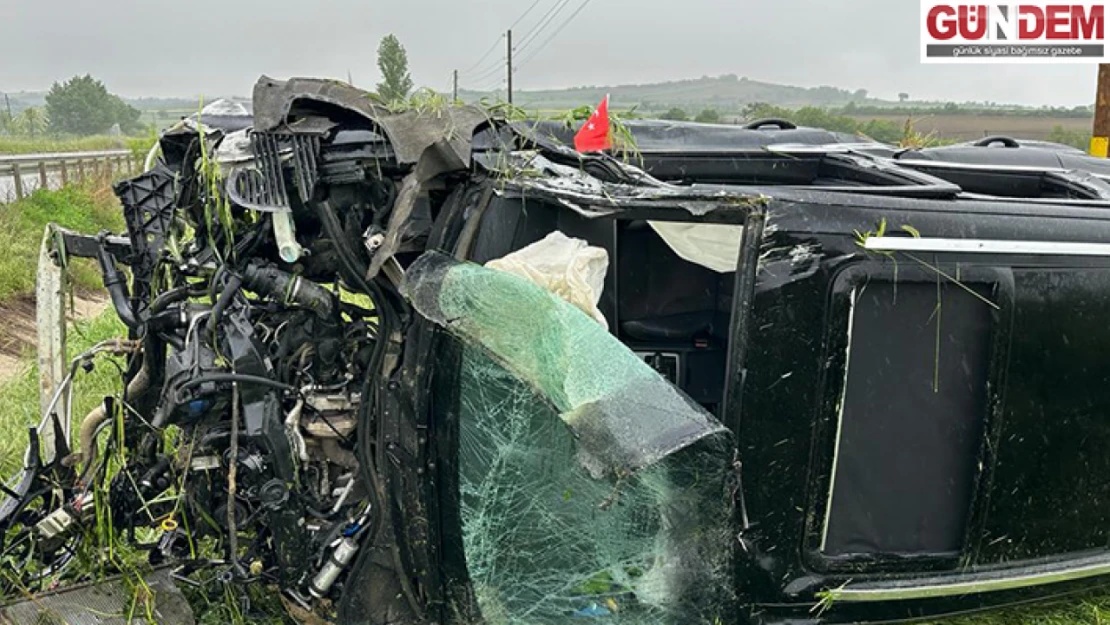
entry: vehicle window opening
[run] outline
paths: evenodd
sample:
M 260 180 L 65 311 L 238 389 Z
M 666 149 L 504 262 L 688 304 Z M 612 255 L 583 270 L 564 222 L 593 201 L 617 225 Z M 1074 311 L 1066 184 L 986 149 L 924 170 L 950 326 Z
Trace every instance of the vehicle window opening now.
M 872 281 L 853 290 L 846 375 L 839 408 L 832 482 L 821 551 L 827 557 L 898 555 L 955 556 L 963 549 L 986 413 L 992 319 L 991 308 L 959 285 L 945 283 Z M 990 294 L 989 285 L 965 285 L 982 294 Z
M 647 221 L 631 221 L 621 230 L 616 263 L 618 294 L 616 334 L 620 340 L 673 383 L 710 411 L 716 412 L 722 402 L 735 277 L 735 270 L 721 272 L 681 258 Z M 720 230 L 725 238 L 736 236 L 732 266 L 736 267 L 739 251 L 740 227 L 726 224 L 704 224 L 698 228 Z

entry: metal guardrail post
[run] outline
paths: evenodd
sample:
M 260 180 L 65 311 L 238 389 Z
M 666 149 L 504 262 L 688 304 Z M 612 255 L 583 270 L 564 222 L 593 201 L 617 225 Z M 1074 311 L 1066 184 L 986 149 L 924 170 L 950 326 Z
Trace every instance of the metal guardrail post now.
M 18 163 L 13 163 L 12 167 L 14 186 L 16 199 L 19 200 L 23 199 L 23 186 L 21 172 Z
M 67 164 L 64 159 L 60 161 L 60 167 L 61 183 L 63 187 L 68 185 L 68 177 Z
M 49 189 L 49 183 L 47 173 L 47 166 L 45 161 L 39 163 L 39 171 L 40 189 Z

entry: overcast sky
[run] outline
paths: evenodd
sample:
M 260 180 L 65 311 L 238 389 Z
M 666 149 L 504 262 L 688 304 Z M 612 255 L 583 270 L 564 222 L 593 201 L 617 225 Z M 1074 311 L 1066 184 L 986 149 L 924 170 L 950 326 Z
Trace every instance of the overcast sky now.
M 371 88 L 378 78 L 374 55 L 381 36 L 394 32 L 406 46 L 415 83 L 443 90 L 449 88 L 451 69 L 470 67 L 535 0 L 186 0 L 0 0 L 0 91 L 44 90 L 55 80 L 89 72 L 104 81 L 112 91 L 128 96 L 248 95 L 257 75 L 353 77 L 356 85 Z M 1078 105 L 1092 102 L 1096 73 L 1094 65 L 924 66 L 919 63 L 918 0 L 590 0 L 574 21 L 540 51 L 540 45 L 584 0 L 569 0 L 566 10 L 518 56 L 524 61 L 515 77 L 517 89 L 651 82 L 731 73 L 759 80 L 804 86 L 830 85 L 850 89 L 867 88 L 873 96 L 894 99 L 899 91 L 909 92 L 914 99 L 983 100 L 1029 104 Z M 514 31 L 519 42 L 548 8 L 561 0 L 542 0 Z M 499 73 L 461 80 L 464 87 L 485 88 L 498 84 Z M 499 49 L 478 70 L 501 57 Z

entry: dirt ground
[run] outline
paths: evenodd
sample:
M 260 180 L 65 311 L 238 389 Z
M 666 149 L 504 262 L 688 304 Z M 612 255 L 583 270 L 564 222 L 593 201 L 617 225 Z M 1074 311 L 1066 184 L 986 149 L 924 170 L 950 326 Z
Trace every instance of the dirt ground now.
M 926 134 L 933 133 L 942 138 L 962 140 L 969 140 L 992 135 L 1005 135 L 1028 139 L 1049 139 L 1057 125 L 1068 131 L 1090 133 L 1092 122 L 1091 118 L 1076 118 L 965 114 L 967 115 L 921 115 L 913 117 L 915 130 Z M 900 125 L 905 123 L 906 115 L 860 115 L 853 117 L 861 122 L 875 119 L 886 120 Z
M 34 354 L 37 339 L 36 328 L 36 310 L 33 295 L 24 295 L 0 304 L 0 384 L 12 378 L 28 365 L 27 357 Z M 71 323 L 75 321 L 91 318 L 100 314 L 108 304 L 107 296 L 97 290 L 74 294 L 72 310 L 67 301 L 67 315 Z

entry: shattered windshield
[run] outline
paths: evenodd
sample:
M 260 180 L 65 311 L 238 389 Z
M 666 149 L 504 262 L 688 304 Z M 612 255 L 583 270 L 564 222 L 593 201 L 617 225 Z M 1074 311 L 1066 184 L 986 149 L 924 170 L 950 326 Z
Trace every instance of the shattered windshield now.
M 457 418 L 458 502 L 465 564 L 480 612 L 490 623 L 563 623 L 568 616 L 595 616 L 622 623 L 711 623 L 728 604 L 730 439 L 722 425 L 680 393 L 583 312 L 519 277 L 429 253 L 410 268 L 402 290 L 420 313 L 446 328 L 457 339 L 446 349 L 457 351 L 457 396 L 441 408 Z

